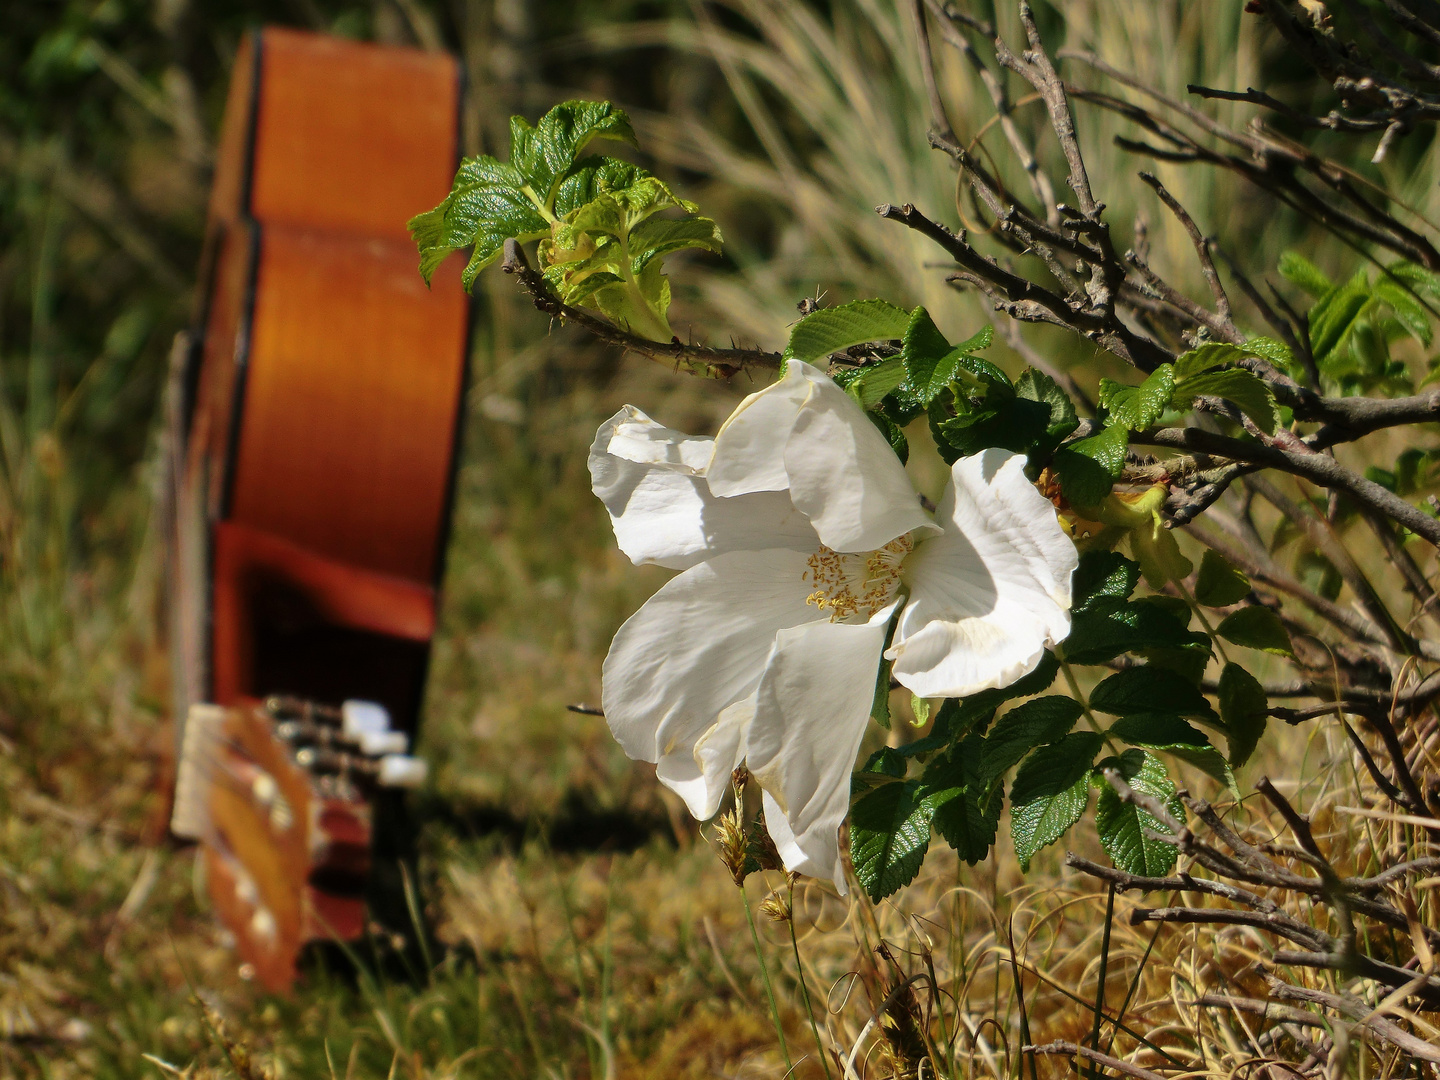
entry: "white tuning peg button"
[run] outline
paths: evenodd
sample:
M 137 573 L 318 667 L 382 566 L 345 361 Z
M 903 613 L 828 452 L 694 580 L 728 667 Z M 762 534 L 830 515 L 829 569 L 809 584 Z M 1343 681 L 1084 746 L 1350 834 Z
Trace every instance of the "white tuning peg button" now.
M 367 733 L 389 732 L 391 725 L 390 715 L 387 710 L 379 703 L 356 700 L 345 700 L 341 706 L 342 720 L 342 732 L 347 737 L 358 738 Z
M 356 741 L 359 749 L 365 756 L 378 757 L 385 755 L 404 754 L 408 751 L 408 737 L 402 732 L 388 731 L 361 732 Z
M 428 765 L 423 759 L 399 754 L 391 754 L 380 759 L 377 783 L 384 787 L 413 789 L 423 785 L 428 775 Z

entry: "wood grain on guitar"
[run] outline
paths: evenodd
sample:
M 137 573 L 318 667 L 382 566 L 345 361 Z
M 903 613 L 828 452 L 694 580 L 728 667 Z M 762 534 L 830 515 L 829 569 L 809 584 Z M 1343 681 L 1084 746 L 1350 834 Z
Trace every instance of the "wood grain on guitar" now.
M 265 985 L 282 990 L 294 978 L 296 954 L 308 940 L 353 940 L 365 927 L 364 893 L 372 856 L 372 828 L 378 790 L 413 783 L 420 768 L 392 748 L 414 737 L 436 617 L 466 359 L 469 308 L 456 265 L 444 266 L 426 289 L 404 223 L 445 196 L 458 158 L 459 73 L 452 57 L 271 28 L 248 37 L 235 61 L 211 200 L 195 330 L 176 349 L 171 382 L 171 642 L 176 716 L 186 718 L 174 831 L 200 839 L 214 908 Z M 374 702 L 387 718 L 391 750 L 377 757 L 344 734 L 340 712 L 287 702 Z

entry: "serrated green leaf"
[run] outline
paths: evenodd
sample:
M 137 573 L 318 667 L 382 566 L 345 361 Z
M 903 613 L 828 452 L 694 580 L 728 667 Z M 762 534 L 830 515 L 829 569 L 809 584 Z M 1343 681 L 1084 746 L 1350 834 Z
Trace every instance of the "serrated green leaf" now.
M 870 755 L 852 779 L 852 793 L 868 790 L 872 783 L 870 776 L 882 776 L 898 779 L 904 779 L 908 770 L 907 756 L 897 748 L 887 746 L 881 748 Z
M 1160 713 L 1136 713 L 1123 718 L 1110 727 L 1108 734 L 1134 745 L 1169 754 L 1194 766 L 1222 783 L 1238 797 L 1239 793 L 1233 773 L 1225 759 L 1211 743 L 1207 736 L 1178 716 Z
M 1102 597 L 1111 597 L 1123 600 L 1128 599 L 1138 583 L 1140 576 L 1140 566 L 1117 551 L 1090 550 L 1082 554 L 1072 579 L 1072 612 L 1077 613 L 1088 610 L 1096 600 Z
M 908 461 L 908 440 L 902 428 L 881 412 L 871 411 L 866 414 L 885 436 L 903 465 Z
M 1281 275 L 1304 290 L 1317 299 L 1333 289 L 1335 284 L 1314 264 L 1294 251 L 1285 251 L 1280 257 L 1277 267 Z
M 1104 663 L 1125 652 L 1153 649 L 1174 649 L 1197 652 L 1209 656 L 1210 640 L 1206 634 L 1187 630 L 1165 611 L 1153 605 L 1104 596 L 1096 598 L 1086 610 L 1073 615 L 1071 633 L 1059 648 L 1068 662 L 1082 664 Z
M 1408 289 L 1390 278 L 1383 276 L 1376 281 L 1373 292 L 1375 297 L 1390 307 L 1396 319 L 1409 334 L 1427 347 L 1431 344 L 1433 335 L 1429 314 L 1424 307 Z
M 1075 507 L 1093 508 L 1103 501 L 1122 472 L 1128 445 L 1128 432 L 1122 425 L 1104 429 L 1101 433 L 1063 446 L 1055 454 L 1052 466 L 1067 500 Z
M 1067 437 L 1076 429 L 1079 423 L 1075 406 L 1069 397 L 1050 376 L 1034 368 L 1026 368 L 1014 385 L 1017 399 L 1041 403 L 1048 407 L 1049 415 L 1046 421 L 1044 439 L 1038 441 L 1030 447 L 1032 461 L 1041 462 Z
M 872 299 L 856 301 L 818 310 L 803 318 L 792 329 L 785 356 L 808 362 L 813 362 L 856 345 L 902 339 L 910 322 L 910 312 L 882 300 Z
M 480 270 L 498 257 L 506 239 L 531 240 L 548 234 L 550 225 L 537 207 L 520 189 L 524 184 L 516 169 L 489 156 L 464 160 L 456 173 L 450 194 L 434 209 L 418 215 L 406 223 L 420 253 L 420 271 L 427 284 L 440 263 L 454 251 L 474 244 L 474 253 L 462 276 L 467 290 Z
M 1028 872 L 1031 859 L 1038 851 L 1059 839 L 1082 815 L 1089 799 L 1089 776 L 1093 760 L 1103 744 L 1103 737 L 1095 731 L 1071 732 L 1060 742 L 1037 749 L 1018 769 L 1011 790 L 1011 835 L 1022 870 Z
M 639 166 L 619 159 L 597 155 L 588 155 L 579 158 L 558 185 L 552 206 L 554 217 L 563 220 L 569 219 L 578 209 L 593 202 L 602 195 L 622 195 L 643 184 L 658 185 L 669 198 L 670 204 L 693 210 L 693 205 L 675 197 L 663 183 Z M 634 196 L 626 196 L 626 204 L 636 200 Z
M 884 729 L 889 730 L 891 726 L 891 717 L 889 704 L 891 679 L 893 662 L 882 656 L 878 669 L 872 705 L 871 718 Z
M 1440 298 L 1440 275 L 1407 260 L 1399 260 L 1386 267 L 1388 273 L 1406 284 L 1419 294 L 1433 299 Z
M 1293 648 L 1289 634 L 1275 612 L 1263 606 L 1255 605 L 1239 609 L 1227 616 L 1216 629 L 1216 633 L 1227 640 L 1239 645 L 1260 650 L 1278 655 L 1293 656 Z
M 611 139 L 636 145 L 635 134 L 625 113 L 610 102 L 568 101 L 552 107 L 532 128 L 522 117 L 513 116 L 510 123 L 511 145 L 510 161 L 533 190 L 547 206 L 552 204 L 556 188 L 590 142 L 596 138 Z
M 1059 670 L 1059 663 L 1054 653 L 1046 649 L 1034 670 L 1006 687 L 984 690 L 963 699 L 947 699 L 937 714 L 936 727 L 944 725 L 954 739 L 972 732 L 983 733 L 989 725 L 1000 705 L 1010 700 L 1040 694 L 1052 685 Z
M 1293 371 L 1296 362 L 1292 351 L 1288 345 L 1276 339 L 1262 336 L 1248 339 L 1244 344 L 1245 353 L 1265 359 L 1283 371 Z
M 921 797 L 919 782 L 890 782 L 865 794 L 852 805 L 850 816 L 850 842 L 852 861 L 858 880 L 873 902 L 878 902 L 914 880 L 922 865 L 929 846 L 934 808 Z
M 1237 367 L 1204 372 L 1188 379 L 1174 391 L 1173 404 L 1178 408 L 1186 408 L 1195 397 L 1208 396 L 1218 397 L 1231 401 L 1263 431 L 1268 435 L 1274 435 L 1279 419 L 1279 408 L 1270 386 L 1248 370 Z
M 865 409 L 873 409 L 904 380 L 906 372 L 901 357 L 893 356 L 877 364 L 859 370 L 859 374 L 846 387 Z
M 1192 646 L 1187 648 L 1160 648 L 1138 647 L 1131 651 L 1151 665 L 1175 672 L 1196 687 L 1200 687 L 1211 657 L 1209 650 Z
M 1162 594 L 1153 594 L 1139 597 L 1136 602 L 1158 606 L 1172 617 L 1183 627 L 1188 627 L 1193 617 L 1193 610 L 1184 598 Z
M 1047 426 L 1050 421 L 1050 407 L 1044 403 L 1012 396 L 995 408 L 969 410 L 957 416 L 932 421 L 931 426 L 943 459 L 949 464 L 960 458 L 994 447 L 1028 454 L 1037 443 L 1047 439 Z
M 1100 402 L 1109 412 L 1109 424 L 1124 427 L 1132 431 L 1148 429 L 1169 406 L 1176 381 L 1172 365 L 1162 364 L 1153 371 L 1139 387 L 1129 387 L 1104 378 L 1100 382 Z
M 1177 385 L 1203 372 L 1237 362 L 1248 354 L 1238 347 L 1229 343 L 1210 342 L 1182 354 L 1174 362 L 1174 375 Z
M 993 340 L 993 329 L 987 326 L 967 340 L 952 347 L 923 307 L 917 307 L 912 314 L 902 342 L 902 357 L 907 374 L 901 388 L 904 396 L 923 406 L 927 406 L 962 373 L 971 374 L 976 380 L 1011 390 L 1010 381 L 999 369 L 985 361 L 974 358 L 969 354 L 989 346 Z
M 628 244 L 632 257 L 632 271 L 638 275 L 653 260 L 683 249 L 702 250 L 717 254 L 721 252 L 723 241 L 718 225 L 711 219 L 701 216 L 689 216 L 681 219 L 651 217 L 629 232 Z
M 1170 712 L 1179 715 L 1218 719 L 1211 705 L 1197 689 L 1182 677 L 1169 670 L 1146 665 L 1128 668 L 1105 679 L 1091 692 L 1090 705 L 1094 710 L 1120 716 L 1142 713 Z
M 1226 607 L 1238 603 L 1248 595 L 1251 589 L 1251 583 L 1246 575 L 1213 550 L 1207 549 L 1204 553 L 1195 585 L 1194 595 L 1197 602 L 1208 607 Z
M 977 772 L 986 783 L 999 777 L 1021 761 L 1031 749 L 1057 741 L 1067 735 L 1084 710 L 1081 704 L 1073 698 L 1062 695 L 1052 695 L 1034 699 L 1017 706 L 1001 716 L 983 742 L 983 756 Z
M 1217 694 L 1222 719 L 1225 725 L 1230 764 L 1235 768 L 1243 766 L 1253 754 L 1267 728 L 1269 703 L 1262 684 L 1240 665 L 1232 662 L 1227 664 L 1222 671 Z
M 1169 829 L 1148 812 L 1132 804 L 1123 802 L 1113 788 L 1106 784 L 1100 793 L 1095 814 L 1095 824 L 1103 847 L 1117 868 L 1134 875 L 1158 877 L 1165 876 L 1175 865 L 1178 852 L 1176 846 L 1148 836 L 1147 832 L 1169 833 Z M 1178 819 L 1183 821 L 1183 808 L 1162 762 L 1149 753 L 1128 751 L 1120 760 L 1120 772 L 1134 791 L 1154 797 Z
M 972 731 L 950 754 L 937 756 L 928 764 L 921 779 L 921 796 L 934 810 L 932 825 L 966 863 L 973 865 L 984 860 L 995 840 L 1003 799 L 998 793 L 992 793 L 977 772 L 982 754 L 980 733 Z
M 1322 369 L 1326 369 L 1341 359 L 1341 353 L 1371 297 L 1371 289 L 1366 271 L 1362 268 L 1347 282 L 1322 296 L 1311 309 L 1309 314 L 1311 345 L 1314 356 Z

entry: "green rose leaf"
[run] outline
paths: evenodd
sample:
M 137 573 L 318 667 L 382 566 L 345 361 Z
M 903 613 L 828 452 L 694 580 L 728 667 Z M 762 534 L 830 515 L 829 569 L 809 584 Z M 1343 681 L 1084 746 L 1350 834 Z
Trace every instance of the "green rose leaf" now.
M 1249 371 L 1239 368 L 1227 368 L 1204 372 L 1186 380 L 1174 390 L 1173 403 L 1177 408 L 1188 407 L 1193 399 L 1203 396 L 1219 397 L 1231 402 L 1255 423 L 1257 427 L 1268 435 L 1273 435 L 1279 422 L 1279 406 L 1269 385 Z
M 921 786 L 918 781 L 896 781 L 880 786 L 862 796 L 852 805 L 850 817 L 850 843 L 852 860 L 857 878 L 871 900 L 878 902 L 914 880 L 922 865 L 929 846 L 934 807 L 921 796 Z
M 923 800 L 933 809 L 933 826 L 962 859 L 972 865 L 984 860 L 995 840 L 1003 800 L 998 793 L 991 793 L 977 770 L 982 757 L 981 738 L 978 732 L 971 732 L 950 754 L 937 756 L 927 766 L 921 780 Z
M 1100 793 L 1095 814 L 1095 823 L 1102 845 L 1118 869 L 1131 874 L 1158 877 L 1168 874 L 1177 861 L 1177 847 L 1150 836 L 1148 832 L 1169 833 L 1169 829 L 1148 812 L 1124 801 L 1107 783 Z M 1154 797 L 1178 819 L 1183 821 L 1183 808 L 1163 764 L 1152 755 L 1143 751 L 1128 751 L 1115 763 L 1133 791 Z
M 1118 425 L 1104 429 L 1101 433 L 1063 446 L 1054 454 L 1053 467 L 1066 499 L 1074 506 L 1084 508 L 1095 507 L 1104 500 L 1121 474 L 1128 445 L 1128 430 Z
M 474 252 L 462 275 L 467 290 L 480 270 L 497 258 L 507 238 L 529 240 L 548 235 L 550 226 L 535 204 L 521 191 L 523 181 L 516 169 L 489 156 L 464 160 L 456 174 L 450 194 L 434 209 L 412 217 L 407 226 L 420 252 L 420 272 L 428 284 L 440 263 L 453 251 L 474 244 Z
M 1229 762 L 1234 769 L 1243 766 L 1253 754 L 1267 727 L 1269 703 L 1262 684 L 1240 665 L 1232 662 L 1227 664 L 1222 671 L 1217 695 L 1227 738 Z
M 1082 815 L 1089 800 L 1091 763 L 1103 744 L 1103 737 L 1095 731 L 1072 732 L 1059 742 L 1039 748 L 1019 767 L 1011 789 L 1011 832 L 1015 850 L 1023 871 L 1028 872 L 1031 860 L 1038 851 L 1059 839 Z
M 1129 387 L 1104 378 L 1100 382 L 1099 394 L 1102 405 L 1109 411 L 1109 424 L 1124 427 L 1130 430 L 1142 430 L 1152 426 L 1170 404 L 1175 384 L 1173 365 L 1162 364 L 1149 375 L 1139 387 Z
M 1218 717 L 1202 693 L 1181 676 L 1168 669 L 1146 665 L 1128 668 L 1105 679 L 1091 692 L 1090 703 L 1092 709 L 1118 716 L 1125 716 L 1137 713 L 1171 712 L 1180 715 L 1198 717 L 1218 722 Z
M 872 410 L 904 380 L 906 372 L 901 357 L 895 356 L 863 369 L 846 386 L 847 391 L 867 410 Z
M 991 386 L 1003 389 L 1005 397 L 1014 397 L 1010 380 L 997 368 L 988 362 L 971 357 L 971 353 L 987 348 L 993 342 L 993 329 L 987 326 L 959 345 L 952 347 L 923 307 L 917 307 L 912 314 L 902 341 L 902 354 L 907 376 L 901 388 L 904 397 L 920 406 L 927 406 L 956 378 L 966 378 L 982 389 Z
M 1245 351 L 1233 344 L 1211 342 L 1200 346 L 1181 355 L 1174 362 L 1175 383 L 1179 384 L 1203 372 L 1239 361 L 1247 355 Z
M 1226 607 L 1238 603 L 1250 594 L 1251 584 L 1247 576 L 1214 551 L 1207 549 L 1204 553 L 1195 586 L 1194 595 L 1197 602 L 1208 607 Z
M 1044 433 L 1031 440 L 1026 447 L 1033 463 L 1040 464 L 1078 427 L 1078 418 L 1074 404 L 1069 397 L 1050 376 L 1034 368 L 1027 368 L 1015 383 L 1016 402 L 1038 403 L 1048 408 L 1048 416 L 1044 416 Z
M 1427 347 L 1431 344 L 1433 335 L 1430 318 L 1425 308 L 1406 287 L 1389 277 L 1382 276 L 1374 283 L 1374 296 L 1388 306 L 1401 326 L 1413 337 Z
M 1277 614 L 1268 608 L 1256 605 L 1243 608 L 1228 615 L 1215 630 L 1218 635 L 1235 644 L 1283 656 L 1293 656 L 1293 648 L 1289 634 Z
M 1317 266 L 1296 252 L 1286 251 L 1280 257 L 1277 267 L 1281 275 L 1304 290 L 1317 299 L 1334 289 L 1334 284 Z
M 1051 686 L 1059 670 L 1059 662 L 1054 653 L 1046 650 L 1033 671 L 1006 687 L 984 690 L 963 699 L 948 699 L 937 717 L 937 723 L 951 716 L 957 736 L 975 729 L 983 732 L 992 719 L 999 706 L 1009 700 L 1041 694 Z
M 1100 597 L 1113 597 L 1122 600 L 1128 599 L 1138 583 L 1140 576 L 1140 565 L 1117 552 L 1092 550 L 1082 554 L 1072 580 L 1072 612 L 1078 613 L 1088 610 Z
M 1193 765 L 1223 784 L 1239 797 L 1238 787 L 1229 763 L 1210 742 L 1207 736 L 1178 716 L 1162 713 L 1138 713 L 1126 716 L 1111 726 L 1108 732 L 1111 736 L 1136 746 L 1167 753 Z
M 1291 348 L 1283 342 L 1270 337 L 1256 337 L 1247 340 L 1244 345 L 1245 352 L 1268 361 L 1283 371 L 1293 370 L 1296 362 Z
M 407 224 L 420 252 L 420 270 L 427 283 L 438 266 L 452 251 L 473 245 L 474 251 L 461 279 L 469 290 L 477 273 L 497 257 L 506 239 L 530 240 L 546 235 L 557 218 L 555 204 L 573 169 L 585 174 L 578 186 L 592 192 L 596 185 L 607 188 L 618 182 L 628 184 L 645 171 L 621 162 L 602 169 L 602 159 L 589 158 L 577 163 L 580 153 L 596 137 L 635 143 L 633 131 L 625 114 L 610 103 L 570 101 L 555 106 L 532 129 L 522 117 L 512 117 L 510 163 L 486 156 L 465 160 L 456 174 L 451 191 L 436 209 L 417 215 Z
M 569 101 L 555 106 L 541 118 L 533 128 L 520 116 L 512 116 L 510 124 L 511 146 L 511 164 L 522 174 L 527 184 L 546 205 L 552 204 L 555 189 L 588 144 L 595 138 L 611 139 L 636 145 L 635 133 L 625 113 L 609 102 Z
M 793 329 L 784 355 L 812 363 L 830 355 L 860 344 L 903 339 L 910 322 L 910 312 L 882 300 L 871 299 L 857 301 L 815 311 L 801 319 Z
M 969 456 L 988 448 L 997 447 L 1027 454 L 1038 444 L 1048 441 L 1047 426 L 1050 421 L 1050 409 L 1045 403 L 1009 396 L 998 407 L 969 409 L 957 416 L 938 418 L 932 414 L 931 427 L 945 461 L 950 465 L 960 457 Z
M 1034 699 L 1017 706 L 1003 715 L 983 742 L 983 756 L 978 768 L 978 775 L 987 783 L 995 780 L 1024 758 L 1031 749 L 1061 740 L 1068 733 L 1084 710 L 1081 704 L 1070 696 L 1053 695 Z
M 1096 597 L 1085 611 L 1074 614 L 1070 634 L 1060 647 L 1065 658 L 1072 663 L 1093 664 L 1103 663 L 1125 652 L 1157 650 L 1178 651 L 1197 654 L 1201 659 L 1210 655 L 1210 638 L 1202 632 L 1190 631 L 1170 614 L 1156 605 L 1139 602 L 1127 602 L 1117 597 Z
M 1308 313 L 1313 354 L 1322 369 L 1341 360 L 1342 352 L 1372 297 L 1367 271 L 1362 267 L 1350 280 L 1321 296 Z
M 1414 263 L 1404 260 L 1399 260 L 1386 267 L 1387 273 L 1395 277 L 1421 295 L 1433 299 L 1440 298 L 1440 276 Z

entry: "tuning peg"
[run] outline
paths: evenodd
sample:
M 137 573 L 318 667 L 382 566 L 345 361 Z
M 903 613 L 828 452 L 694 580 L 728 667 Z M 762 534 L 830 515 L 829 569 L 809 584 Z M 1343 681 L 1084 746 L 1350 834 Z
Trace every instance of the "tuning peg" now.
M 363 754 L 373 757 L 381 757 L 385 755 L 404 755 L 408 749 L 408 738 L 403 732 L 389 731 L 379 731 L 377 732 L 362 732 L 356 738 L 355 743 Z
M 200 840 L 208 833 L 210 783 L 221 740 L 221 732 L 227 715 L 222 707 L 206 703 L 194 703 L 189 708 L 183 730 L 171 824 L 173 835 L 183 839 Z
M 401 754 L 390 754 L 380 758 L 376 781 L 382 787 L 415 789 L 422 785 L 428 776 L 428 765 L 424 760 Z
M 391 718 L 384 706 L 374 702 L 358 700 L 345 700 L 341 707 L 341 722 L 342 732 L 346 737 L 357 738 L 366 733 L 388 732 L 391 727 Z

